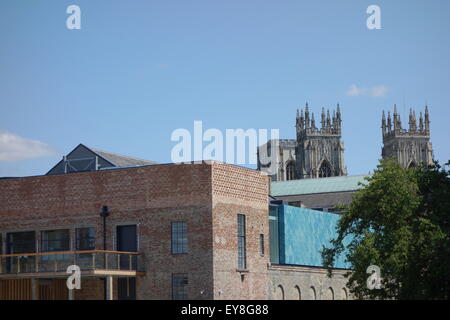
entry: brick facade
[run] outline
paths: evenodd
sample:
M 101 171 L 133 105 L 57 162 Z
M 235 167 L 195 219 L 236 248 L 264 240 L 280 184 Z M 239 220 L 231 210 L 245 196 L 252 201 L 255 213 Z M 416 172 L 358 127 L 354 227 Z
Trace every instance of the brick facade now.
M 269 178 L 259 172 L 222 164 L 214 164 L 213 169 L 213 183 L 212 187 L 213 195 L 213 222 L 214 244 L 214 299 L 267 299 L 267 265 L 269 261 L 268 242 L 269 237 L 268 218 L 268 187 Z M 245 215 L 246 219 L 246 234 L 247 244 L 246 248 L 247 270 L 237 270 L 237 213 Z M 260 234 L 264 234 L 266 252 L 264 256 L 260 256 L 260 245 L 259 240 Z
M 267 205 L 268 177 L 258 172 L 243 168 L 215 163 L 197 163 L 191 164 L 157 165 L 133 168 L 9 179 L 0 180 L 0 230 L 5 238 L 7 232 L 34 230 L 38 238 L 41 230 L 66 228 L 71 230 L 72 238 L 71 250 L 75 249 L 73 238 L 75 228 L 86 226 L 96 226 L 96 249 L 103 249 L 102 220 L 99 213 L 102 206 L 107 205 L 111 213 L 107 219 L 106 250 L 116 250 L 115 237 L 115 226 L 136 223 L 138 232 L 138 249 L 145 257 L 145 275 L 137 278 L 137 299 L 172 299 L 172 273 L 187 273 L 189 278 L 188 297 L 192 299 L 208 299 L 219 298 L 219 290 L 223 290 L 225 298 L 237 298 L 236 293 L 226 288 L 230 275 L 237 284 L 241 277 L 236 270 L 236 215 L 241 212 L 248 217 L 248 252 L 249 270 L 242 285 L 242 298 L 262 298 L 266 296 L 266 277 L 257 275 L 266 265 L 268 258 L 259 257 L 258 240 L 259 233 L 267 233 Z M 188 230 L 188 254 L 171 254 L 171 225 L 172 221 L 186 221 Z M 86 294 L 87 290 L 82 290 L 74 297 L 98 298 L 103 290 L 103 281 L 89 279 L 86 284 L 94 293 Z M 253 263 L 253 256 L 258 257 Z
M 81 227 L 96 227 L 96 249 L 103 249 L 103 221 L 100 215 L 101 206 L 108 206 L 111 215 L 107 218 L 106 250 L 117 250 L 116 227 L 122 225 L 137 225 L 138 249 L 143 255 L 145 274 L 136 277 L 136 299 L 172 299 L 172 275 L 182 273 L 188 276 L 187 294 L 189 299 L 261 299 L 276 298 L 272 289 L 274 283 L 283 283 L 292 278 L 292 270 L 269 270 L 269 246 L 268 207 L 269 177 L 261 172 L 240 167 L 214 162 L 156 165 L 89 172 L 7 179 L 0 179 L 0 232 L 5 240 L 7 232 L 36 231 L 38 253 L 40 250 L 40 230 L 70 229 L 71 239 L 71 250 L 75 250 L 75 229 Z M 171 222 L 183 221 L 187 224 L 188 252 L 181 254 L 171 254 Z M 75 299 L 102 299 L 104 295 L 104 281 L 98 277 L 82 278 L 82 289 L 75 292 Z M 238 269 L 237 214 L 246 215 L 246 269 Z M 118 298 L 118 278 L 113 281 L 113 298 Z M 261 251 L 261 236 L 264 241 L 264 255 Z M 6 253 L 6 241 L 3 241 L 3 254 Z M 305 274 L 298 274 L 301 279 Z

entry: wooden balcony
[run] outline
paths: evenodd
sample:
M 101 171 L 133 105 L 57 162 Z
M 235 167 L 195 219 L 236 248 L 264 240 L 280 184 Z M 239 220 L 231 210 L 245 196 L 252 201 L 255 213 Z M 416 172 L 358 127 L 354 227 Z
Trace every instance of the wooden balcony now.
M 103 277 L 107 276 L 128 277 L 133 277 L 144 274 L 144 270 L 143 255 L 138 252 L 130 252 L 99 250 L 90 250 L 86 251 L 67 251 L 0 255 L 0 279 L 34 278 L 59 277 L 68 277 L 67 268 L 71 265 L 75 265 L 80 268 L 82 276 L 92 276 Z

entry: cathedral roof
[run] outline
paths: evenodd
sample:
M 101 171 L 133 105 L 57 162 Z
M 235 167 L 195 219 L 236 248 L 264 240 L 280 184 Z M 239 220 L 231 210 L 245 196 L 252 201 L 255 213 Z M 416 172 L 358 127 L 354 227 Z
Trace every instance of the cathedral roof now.
M 359 183 L 365 183 L 367 175 L 354 175 L 352 176 L 344 176 L 324 178 L 308 179 L 271 182 L 271 195 L 276 197 L 277 196 L 295 195 L 308 194 L 325 193 L 340 192 L 353 191 L 363 188 Z

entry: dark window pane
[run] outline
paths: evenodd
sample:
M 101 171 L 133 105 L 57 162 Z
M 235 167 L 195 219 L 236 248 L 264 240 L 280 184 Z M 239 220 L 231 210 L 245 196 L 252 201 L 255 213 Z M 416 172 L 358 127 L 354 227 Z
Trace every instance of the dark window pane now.
M 246 267 L 246 242 L 245 221 L 245 215 L 239 214 L 237 215 L 238 235 L 238 268 L 241 269 L 245 269 Z
M 36 253 L 36 236 L 34 231 L 30 232 L 22 232 L 8 233 L 6 240 L 6 254 L 19 254 Z M 35 257 L 24 256 L 17 258 L 6 258 L 6 271 L 9 272 L 28 272 L 33 272 L 36 259 Z
M 95 250 L 95 242 L 96 238 L 95 236 L 96 230 L 93 226 L 88 228 L 82 228 L 76 229 L 76 250 Z
M 23 232 L 7 233 L 7 253 L 9 254 L 28 253 L 32 253 L 36 252 L 36 242 L 35 231 L 29 232 Z
M 295 178 L 295 163 L 292 161 L 291 161 L 287 164 L 286 169 L 286 180 L 294 180 Z
M 188 283 L 188 278 L 187 274 L 173 274 L 172 277 L 172 299 L 175 300 L 184 300 L 188 299 L 187 287 Z
M 171 243 L 172 241 L 172 253 L 174 254 L 183 253 L 187 253 L 188 246 L 187 233 L 187 226 L 186 222 L 172 222 L 171 226 L 172 230 Z
M 70 234 L 68 228 L 63 230 L 52 230 L 42 231 L 42 252 L 66 251 L 70 250 Z
M 265 252 L 264 241 L 264 234 L 260 234 L 260 255 L 263 256 L 264 256 Z

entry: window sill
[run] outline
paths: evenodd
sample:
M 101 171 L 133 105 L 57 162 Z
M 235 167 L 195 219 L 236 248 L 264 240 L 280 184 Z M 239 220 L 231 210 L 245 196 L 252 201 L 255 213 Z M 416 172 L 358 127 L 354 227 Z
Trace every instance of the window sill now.
M 236 272 L 243 273 L 247 273 L 251 272 L 247 269 L 238 269 L 240 268 L 236 269 Z

